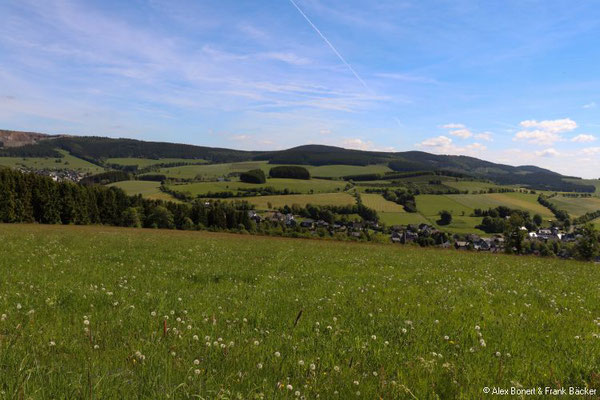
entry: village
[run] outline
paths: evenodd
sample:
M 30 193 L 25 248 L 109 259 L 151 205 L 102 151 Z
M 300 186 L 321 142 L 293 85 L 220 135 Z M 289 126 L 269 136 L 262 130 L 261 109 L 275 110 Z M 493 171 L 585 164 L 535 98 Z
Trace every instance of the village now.
M 366 238 L 370 232 L 389 235 L 389 240 L 395 244 L 414 244 L 422 246 L 434 246 L 442 248 L 453 248 L 459 250 L 469 250 L 494 253 L 505 252 L 505 238 L 503 234 L 496 234 L 486 237 L 474 233 L 464 234 L 449 234 L 431 225 L 423 223 L 418 225 L 395 225 L 387 227 L 373 221 L 337 221 L 333 223 L 329 223 L 323 220 L 315 220 L 308 218 L 304 218 L 288 213 L 274 212 L 263 215 L 259 215 L 256 211 L 252 210 L 247 212 L 251 219 L 258 224 L 266 222 L 278 224 L 290 228 L 299 228 L 317 237 L 324 232 L 334 235 L 342 233 L 356 239 Z M 557 227 L 543 228 L 530 232 L 524 225 L 520 229 L 526 242 L 535 243 L 575 243 L 582 235 L 575 232 L 564 232 Z M 534 249 L 533 253 L 537 254 Z

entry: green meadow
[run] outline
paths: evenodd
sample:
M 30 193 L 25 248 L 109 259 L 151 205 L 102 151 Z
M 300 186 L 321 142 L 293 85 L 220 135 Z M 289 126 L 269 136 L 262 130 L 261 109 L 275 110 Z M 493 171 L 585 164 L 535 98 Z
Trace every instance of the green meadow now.
M 347 183 L 343 181 L 339 181 L 316 179 L 305 180 L 272 178 L 274 179 L 267 179 L 267 183 L 259 184 L 246 183 L 238 181 L 210 182 L 198 182 L 183 184 L 170 185 L 170 188 L 178 192 L 189 193 L 193 196 L 201 196 L 206 195 L 211 192 L 217 192 L 230 191 L 236 193 L 240 190 L 270 187 L 282 191 L 286 189 L 293 192 L 302 193 L 322 193 L 343 191 Z
M 108 186 L 116 187 L 122 189 L 129 195 L 142 195 L 142 196 L 150 199 L 172 201 L 178 201 L 170 195 L 159 190 L 160 182 L 150 181 L 143 181 L 131 180 L 129 181 L 122 181 L 109 184 Z
M 558 207 L 559 209 L 567 211 L 569 214 L 575 217 L 578 217 L 586 213 L 595 211 L 600 209 L 600 197 L 568 197 L 559 195 L 554 197 L 550 198 L 550 201 Z
M 266 196 L 244 197 L 240 199 L 247 201 L 255 206 L 257 210 L 267 210 L 296 205 L 304 207 L 309 204 L 321 206 L 329 206 L 327 205 L 339 206 L 352 205 L 356 203 L 355 199 L 351 194 L 338 192 L 339 193 L 325 193 L 293 195 L 278 195 Z M 234 198 L 234 200 L 239 200 L 238 198 Z
M 110 158 L 106 160 L 106 164 L 113 164 L 127 166 L 138 166 L 139 169 L 158 164 L 179 163 L 198 164 L 207 162 L 205 160 L 195 159 L 169 158 L 152 159 L 146 158 L 141 158 L 128 157 L 124 158 Z
M 226 234 L 99 227 L 26 225 L 0 225 L 0 267 L 4 273 L 0 285 L 0 397 L 22 399 L 158 399 L 297 399 L 351 399 L 483 399 L 483 387 L 577 387 L 600 388 L 597 369 L 600 364 L 600 277 L 594 264 L 550 259 L 449 251 L 402 246 L 291 239 Z
M 96 174 L 104 171 L 104 168 L 74 156 L 63 150 L 56 150 L 64 156 L 59 158 L 47 157 L 0 157 L 0 166 L 2 166 L 14 168 L 23 167 L 31 169 L 47 169 L 51 170 L 68 169 L 77 171 L 83 173 L 89 173 Z

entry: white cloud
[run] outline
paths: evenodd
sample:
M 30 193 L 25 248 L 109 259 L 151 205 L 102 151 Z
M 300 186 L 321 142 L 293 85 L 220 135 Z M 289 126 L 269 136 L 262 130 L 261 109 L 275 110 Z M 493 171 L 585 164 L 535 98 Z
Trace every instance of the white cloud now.
M 396 150 L 392 147 L 379 147 L 375 145 L 372 141 L 365 141 L 359 138 L 350 138 L 344 139 L 341 143 L 341 147 L 358 150 L 373 151 L 378 151 L 391 152 Z
M 452 139 L 446 136 L 440 136 L 427 139 L 416 145 L 419 148 L 436 153 L 441 154 L 468 155 L 481 155 L 479 154 L 487 149 L 486 145 L 476 142 L 463 146 L 457 146 L 454 144 Z
M 446 124 L 442 126 L 441 127 L 441 128 L 446 129 L 461 129 L 466 128 L 465 125 L 456 123 L 448 123 L 450 124 Z
M 493 141 L 492 134 L 491 132 L 481 132 L 483 133 L 476 134 L 474 137 L 477 139 L 481 139 L 487 141 Z
M 591 148 L 586 148 L 582 150 L 582 153 L 586 155 L 591 155 L 600 154 L 600 147 L 589 147 Z
M 520 125 L 527 129 L 517 132 L 513 140 L 517 141 L 524 140 L 530 143 L 544 145 L 550 145 L 563 139 L 560 133 L 572 131 L 577 128 L 577 123 L 569 118 L 564 119 L 539 121 L 535 120 L 526 120 L 521 122 Z
M 535 152 L 536 155 L 540 157 L 555 157 L 561 154 L 556 150 L 553 148 L 549 148 L 539 151 Z
M 589 103 L 584 105 L 583 108 L 586 109 L 591 109 L 596 108 L 597 104 L 595 102 L 591 102 Z
M 571 141 L 574 142 L 584 143 L 591 142 L 595 141 L 597 139 L 595 136 L 591 135 L 584 134 L 580 134 L 572 138 Z
M 463 139 L 466 139 L 472 136 L 473 135 L 471 131 L 467 129 L 456 129 L 458 130 L 453 130 L 449 132 L 451 135 L 459 137 Z
M 577 128 L 577 123 L 569 118 L 563 118 L 565 119 L 539 121 L 533 120 L 526 120 L 521 122 L 520 125 L 525 128 L 535 128 L 541 130 L 555 133 L 566 132 L 571 131 Z

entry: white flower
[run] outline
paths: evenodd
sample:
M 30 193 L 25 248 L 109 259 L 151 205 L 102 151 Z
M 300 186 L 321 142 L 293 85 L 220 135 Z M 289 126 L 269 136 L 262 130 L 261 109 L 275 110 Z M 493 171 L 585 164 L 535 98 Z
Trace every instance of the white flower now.
M 481 329 L 480 326 L 476 325 L 475 328 L 475 330 L 479 331 Z
M 482 347 L 486 347 L 486 344 L 483 338 L 481 339 L 480 340 L 480 346 Z
M 90 324 L 89 319 L 88 321 L 87 319 L 83 321 L 84 325 L 89 325 Z
M 201 362 L 197 359 L 196 359 L 193 361 L 194 365 L 199 365 L 200 363 Z
M 293 386 L 290 384 L 289 384 L 286 386 L 287 390 L 291 390 L 289 391 L 293 390 Z
M 372 374 L 374 374 L 372 375 L 376 377 L 377 375 L 378 377 L 378 373 L 375 371 L 374 370 Z
M 303 360 L 299 360 L 298 363 L 300 366 L 304 366 L 304 364 L 305 364 Z
M 195 369 L 194 372 L 196 375 L 200 375 L 201 371 L 200 369 Z
M 372 335 L 371 338 L 372 340 L 376 340 L 377 339 L 376 335 Z
M 263 368 L 263 364 L 262 363 L 258 363 L 257 366 L 258 369 L 262 369 Z
M 277 351 L 273 354 L 277 357 L 280 357 L 281 356 L 280 352 Z
M 310 369 L 314 371 L 315 369 L 316 371 L 316 365 L 313 363 L 310 364 Z
M 193 340 L 198 341 L 199 339 L 198 335 L 193 335 Z
M 51 346 L 55 346 L 56 343 L 54 341 L 50 341 L 49 344 Z
M 402 328 L 402 333 L 405 333 L 403 334 L 407 333 L 407 329 L 406 328 Z
M 93 348 L 97 350 L 98 348 L 99 350 L 99 345 L 96 344 L 96 346 L 95 344 Z
M 495 353 L 496 357 L 500 357 L 501 355 L 501 353 L 499 352 L 497 352 Z
M 449 336 L 445 335 L 447 336 L 444 336 L 444 338 L 446 341 L 450 339 Z
M 255 346 L 257 346 L 261 343 L 257 340 L 255 340 L 254 343 Z
M 359 381 L 356 380 L 352 383 L 354 383 L 354 385 L 359 385 Z
M 334 366 L 334 371 L 336 372 L 340 372 L 340 367 L 338 366 Z
M 172 351 L 171 354 L 171 356 L 175 357 L 176 356 L 176 352 Z
M 299 392 L 301 391 L 296 391 L 295 394 L 296 397 L 299 397 L 301 393 Z
M 22 307 L 23 306 L 19 303 L 17 303 L 16 308 L 20 310 Z
M 152 311 L 151 314 L 152 317 L 154 317 L 158 314 L 154 311 Z

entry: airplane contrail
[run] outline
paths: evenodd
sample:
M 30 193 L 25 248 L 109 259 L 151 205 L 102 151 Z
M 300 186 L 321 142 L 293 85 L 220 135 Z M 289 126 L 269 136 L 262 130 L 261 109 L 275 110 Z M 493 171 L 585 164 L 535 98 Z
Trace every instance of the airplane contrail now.
M 291 4 L 295 7 L 304 18 L 317 33 L 325 42 L 335 54 L 351 72 L 356 78 L 367 90 L 367 91 L 372 92 L 369 87 L 352 67 L 337 50 L 331 43 L 323 34 L 313 23 L 308 17 L 299 7 L 293 0 L 289 0 Z

